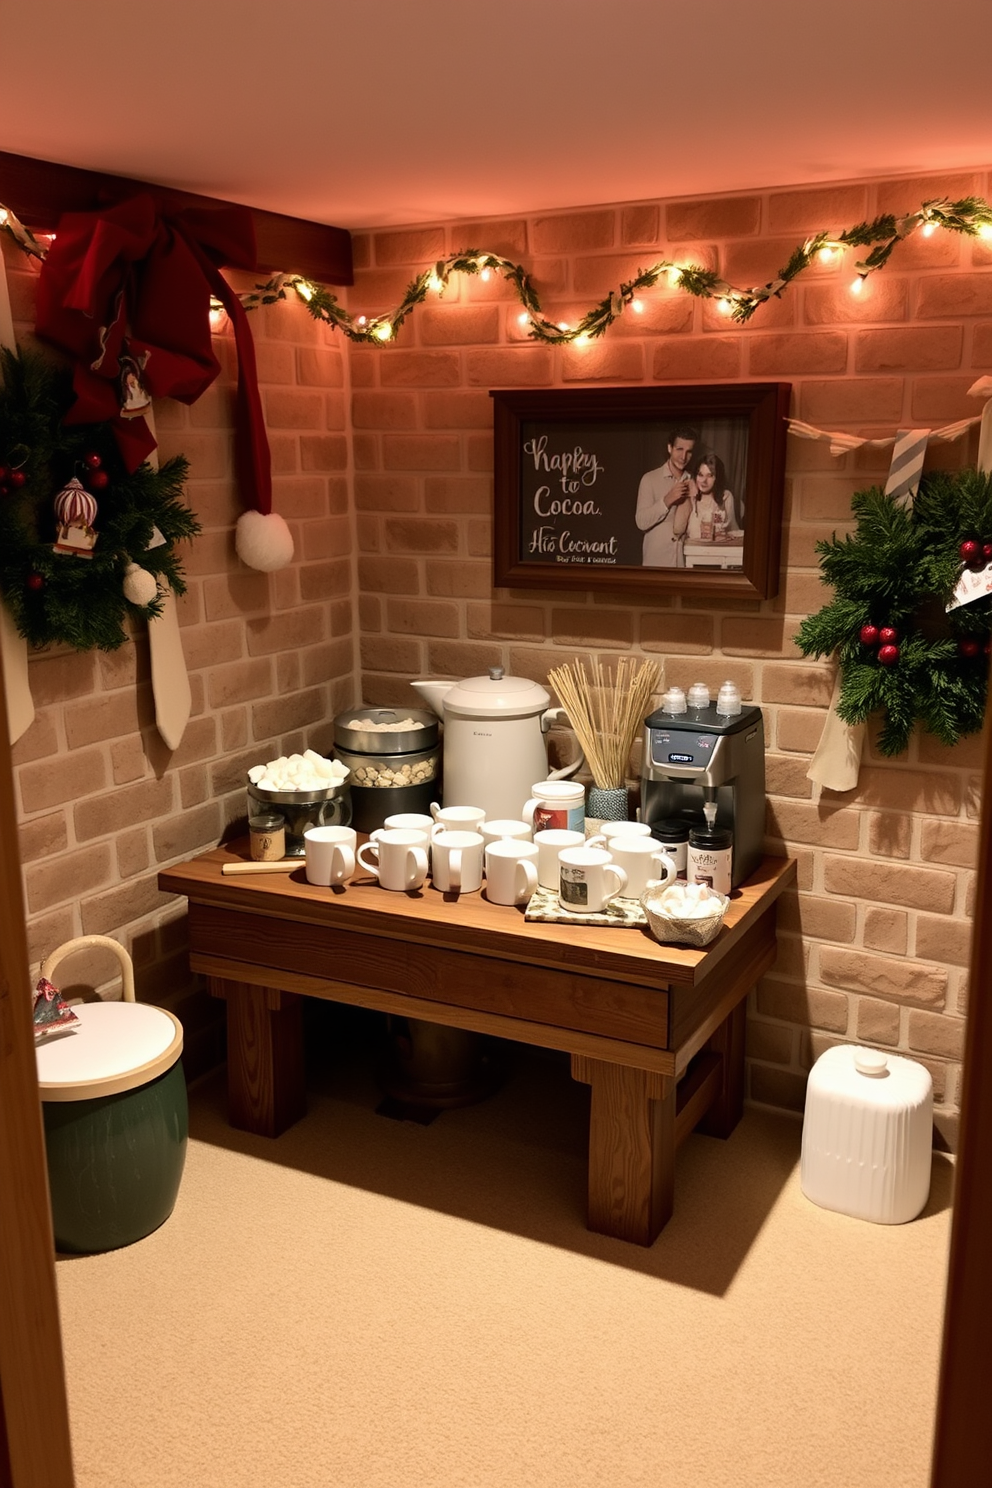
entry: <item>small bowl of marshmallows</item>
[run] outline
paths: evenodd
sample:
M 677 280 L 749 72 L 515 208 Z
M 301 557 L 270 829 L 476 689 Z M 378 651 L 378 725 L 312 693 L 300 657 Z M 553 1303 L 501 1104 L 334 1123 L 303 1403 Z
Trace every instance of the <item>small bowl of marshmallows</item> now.
M 729 901 L 728 897 L 706 885 L 677 881 L 668 885 L 652 884 L 647 887 L 640 901 L 654 935 L 661 942 L 685 944 L 701 948 L 709 944 L 719 932 Z
M 303 753 L 283 757 L 249 768 L 247 790 L 249 819 L 270 814 L 283 817 L 286 837 L 285 856 L 303 857 L 305 853 L 304 832 L 313 826 L 350 825 L 352 813 L 348 768 L 338 761 L 328 759 L 309 748 Z

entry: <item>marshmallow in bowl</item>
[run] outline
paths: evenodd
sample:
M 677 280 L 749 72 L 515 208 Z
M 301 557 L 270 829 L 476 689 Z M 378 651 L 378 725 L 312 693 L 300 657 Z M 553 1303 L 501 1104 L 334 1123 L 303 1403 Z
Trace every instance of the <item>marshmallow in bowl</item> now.
M 658 899 L 657 907 L 662 913 L 674 918 L 688 919 L 709 917 L 717 912 L 722 899 L 707 884 L 701 884 L 677 882 L 669 887 Z
M 248 772 L 249 781 L 263 791 L 304 792 L 310 790 L 324 790 L 341 783 L 349 774 L 348 769 L 338 761 L 327 759 L 309 748 L 305 753 L 281 757 L 266 764 L 252 767 Z

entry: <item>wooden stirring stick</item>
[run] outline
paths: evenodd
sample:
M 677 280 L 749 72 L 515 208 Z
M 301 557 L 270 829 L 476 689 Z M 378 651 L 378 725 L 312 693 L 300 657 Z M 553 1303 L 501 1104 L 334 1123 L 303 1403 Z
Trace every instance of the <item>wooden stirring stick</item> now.
M 221 870 L 223 875 L 277 872 L 289 872 L 304 866 L 304 859 L 300 858 L 286 860 L 239 862 L 226 862 L 222 864 Z

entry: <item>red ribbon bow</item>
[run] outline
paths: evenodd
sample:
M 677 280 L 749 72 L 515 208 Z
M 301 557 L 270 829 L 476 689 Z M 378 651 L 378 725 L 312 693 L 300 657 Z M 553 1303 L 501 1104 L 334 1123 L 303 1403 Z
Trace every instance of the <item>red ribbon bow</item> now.
M 144 192 L 108 208 L 64 214 L 39 276 L 36 332 L 73 357 L 76 401 L 64 419 L 68 423 L 110 422 L 126 468 L 132 472 L 157 445 L 143 417 L 122 415 L 122 356 L 135 361 L 148 394 L 193 403 L 222 370 L 212 350 L 209 315 L 211 294 L 221 301 L 234 327 L 239 369 L 236 410 L 238 478 L 246 504 L 266 514 L 272 510 L 270 457 L 258 387 L 252 332 L 239 297 L 220 273 L 220 265 L 255 268 L 253 217 L 247 208 L 193 209 L 170 216 L 159 215 L 152 195 Z

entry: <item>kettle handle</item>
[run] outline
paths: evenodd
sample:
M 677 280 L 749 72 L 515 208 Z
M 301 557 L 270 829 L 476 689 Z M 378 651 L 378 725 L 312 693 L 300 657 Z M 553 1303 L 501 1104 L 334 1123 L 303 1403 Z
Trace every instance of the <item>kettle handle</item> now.
M 555 770 L 549 770 L 547 778 L 552 780 L 572 777 L 585 763 L 584 753 L 579 746 L 577 758 L 565 766 Z M 547 733 L 553 723 L 563 720 L 567 725 L 569 722 L 566 710 L 561 707 L 554 707 L 545 711 L 541 717 L 541 725 L 542 733 Z

